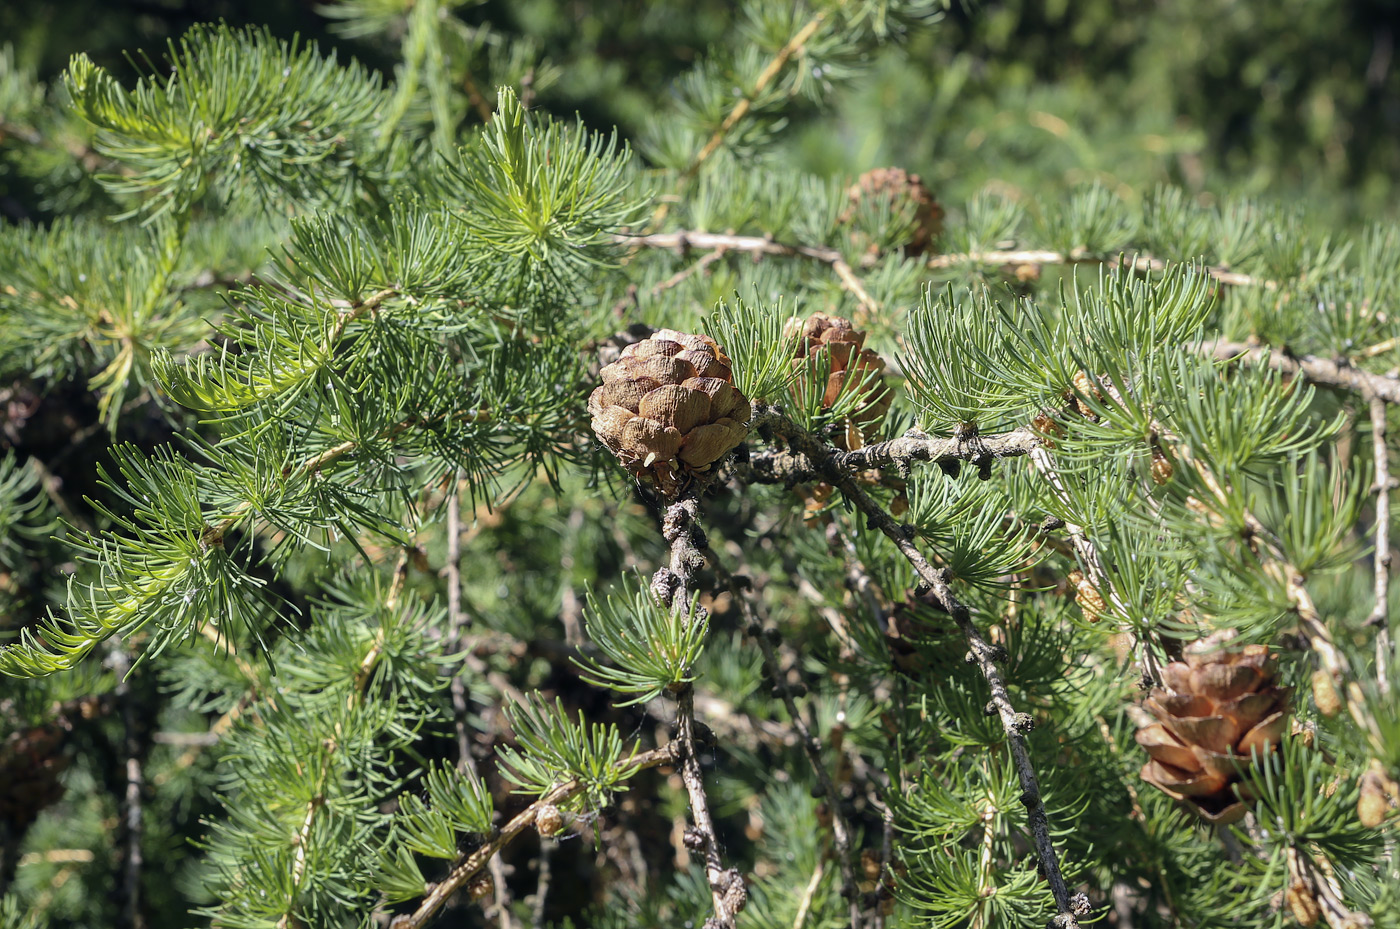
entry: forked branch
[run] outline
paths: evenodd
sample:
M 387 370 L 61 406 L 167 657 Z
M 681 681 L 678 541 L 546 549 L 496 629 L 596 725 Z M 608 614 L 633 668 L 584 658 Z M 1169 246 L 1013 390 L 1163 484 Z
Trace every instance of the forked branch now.
M 1000 717 L 1022 790 L 1021 801 L 1026 806 L 1028 823 L 1040 865 L 1052 892 L 1058 913 L 1054 920 L 1055 929 L 1078 929 L 1078 918 L 1088 911 L 1087 899 L 1081 894 L 1071 895 L 1060 868 L 1058 855 L 1050 836 L 1048 820 L 1025 735 L 1035 724 L 1031 715 L 1015 711 L 997 663 L 998 654 L 972 622 L 970 611 L 952 592 L 949 572 L 934 567 L 914 544 L 902 526 L 849 475 L 836 464 L 836 450 L 820 442 L 786 418 L 766 408 L 756 415 L 787 441 L 795 451 L 807 457 L 819 476 L 835 486 L 867 519 L 870 525 L 888 537 L 914 569 L 928 595 L 953 619 L 967 640 L 973 659 L 988 684 L 992 697 L 992 705 Z

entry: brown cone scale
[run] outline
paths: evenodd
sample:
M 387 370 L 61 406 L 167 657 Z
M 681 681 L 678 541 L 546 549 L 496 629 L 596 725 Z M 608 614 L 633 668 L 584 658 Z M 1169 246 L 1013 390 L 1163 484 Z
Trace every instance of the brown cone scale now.
M 1275 665 L 1266 646 L 1252 645 L 1237 649 L 1219 649 L 1219 641 L 1205 640 L 1186 647 L 1183 661 L 1170 662 L 1164 670 L 1164 688 L 1153 689 L 1144 706 L 1157 721 L 1136 731 L 1136 740 L 1152 758 L 1140 771 L 1143 779 L 1188 805 L 1210 823 L 1231 823 L 1242 817 L 1248 807 L 1233 791 L 1251 760 L 1251 753 L 1265 754 L 1276 749 L 1286 728 L 1290 691 L 1275 684 Z
M 822 392 L 822 406 L 829 409 L 851 384 L 865 395 L 846 424 L 846 428 L 833 437 L 833 443 L 842 449 L 851 450 L 863 447 L 866 437 L 875 432 L 889 410 L 892 398 L 881 377 L 887 365 L 878 353 L 864 347 L 866 335 L 846 319 L 818 312 L 802 322 L 794 362 L 800 371 L 792 389 L 796 397 L 812 389 L 811 379 L 819 376 L 822 357 L 826 357 L 827 377 Z
M 602 384 L 593 391 L 587 404 L 596 436 L 637 478 L 652 481 L 668 496 L 674 496 L 693 475 L 707 471 L 745 439 L 751 414 L 749 400 L 733 385 L 730 358 L 707 336 L 662 329 L 645 339 L 625 346 L 616 361 L 600 370 Z
M 908 204 L 912 207 L 914 224 L 909 239 L 903 246 L 908 255 L 920 255 L 929 251 L 931 245 L 942 235 L 944 212 L 920 177 L 897 167 L 875 168 L 862 174 L 847 190 L 848 206 L 838 219 L 843 223 L 849 223 L 853 218 L 857 207 L 862 200 L 887 194 L 895 205 Z

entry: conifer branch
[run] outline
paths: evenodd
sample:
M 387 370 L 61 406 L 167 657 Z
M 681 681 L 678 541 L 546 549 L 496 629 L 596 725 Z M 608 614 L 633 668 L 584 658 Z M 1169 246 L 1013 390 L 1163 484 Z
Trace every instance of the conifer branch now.
M 1055 929 L 1079 929 L 1078 917 L 1087 912 L 1087 901 L 1081 893 L 1071 896 L 1059 865 L 1058 854 L 1051 839 L 1048 819 L 1024 734 L 1035 726 L 1032 715 L 1015 711 L 997 662 L 1001 652 L 988 644 L 974 624 L 969 610 L 951 590 L 949 571 L 935 568 L 917 548 L 904 528 L 847 473 L 835 464 L 835 449 L 825 446 L 790 420 L 769 408 L 758 408 L 754 414 L 811 461 L 817 473 L 838 488 L 851 503 L 864 514 L 870 525 L 888 537 L 916 572 L 927 595 L 955 621 L 968 643 L 971 655 L 993 694 L 991 703 L 1000 717 L 1022 789 L 1021 800 L 1027 811 L 1027 819 L 1041 869 L 1051 889 L 1057 911 L 1054 921 Z
M 1101 597 L 1106 597 L 1121 617 L 1130 615 L 1127 605 L 1110 580 L 1097 547 L 1089 537 L 1086 527 L 1066 521 L 1064 527 L 1069 535 L 1072 550 L 1086 580 Z M 1071 505 L 1067 491 L 1047 447 L 1039 446 L 1029 452 L 1033 467 L 1045 480 L 1054 496 L 1068 509 Z M 1126 634 L 1135 646 L 1141 645 L 1142 670 L 1152 682 L 1161 682 L 1161 672 L 1156 655 L 1146 643 L 1139 643 L 1129 630 Z
M 977 463 L 990 460 L 1028 455 L 1041 446 L 1041 439 L 1029 428 L 1024 427 L 1008 432 L 980 436 L 977 442 L 932 436 L 913 430 L 900 437 L 849 451 L 831 450 L 832 465 L 845 473 L 853 474 L 874 468 L 894 467 L 901 472 L 907 472 L 915 462 L 941 463 L 967 461 Z M 747 465 L 736 466 L 746 479 L 760 483 L 800 483 L 818 476 L 819 470 L 809 458 L 795 449 L 769 449 L 751 456 Z
M 753 600 L 751 585 L 743 585 L 722 564 L 713 549 L 707 549 L 707 558 L 720 583 L 727 587 L 735 601 L 739 604 L 746 632 L 761 650 L 766 671 L 774 691 L 783 702 L 832 814 L 832 829 L 842 884 L 841 892 L 848 904 L 851 929 L 861 929 L 860 899 L 853 861 L 852 830 L 841 808 L 835 785 L 823 761 L 821 740 L 812 732 L 796 703 L 793 689 L 782 681 L 779 673 L 780 665 L 770 635 L 777 635 L 776 627 L 765 625 L 758 615 Z
M 1368 622 L 1377 627 L 1376 647 L 1376 675 L 1379 692 L 1384 698 L 1390 691 L 1390 666 L 1392 658 L 1392 641 L 1389 626 L 1389 576 L 1393 558 L 1390 543 L 1390 493 L 1393 488 L 1389 465 L 1389 451 L 1387 445 L 1387 407 L 1382 399 L 1374 397 L 1370 399 L 1376 494 L 1374 572 L 1375 603 Z
M 748 113 L 756 99 L 779 74 L 788 61 L 800 52 L 827 19 L 827 13 L 823 11 L 818 13 L 801 28 L 774 56 L 759 75 L 752 88 L 748 90 L 729 112 L 720 126 L 696 155 L 690 164 L 682 173 L 682 183 L 694 177 L 705 161 L 718 149 L 734 126 Z
M 1067 253 L 1050 250 L 992 250 L 966 253 L 946 253 L 930 257 L 925 265 L 931 269 L 945 269 L 968 265 L 991 266 L 1014 265 L 1057 265 L 1102 264 L 1114 268 L 1129 268 L 1138 272 L 1159 271 L 1168 267 L 1172 262 L 1148 255 L 1139 255 L 1126 259 L 1074 252 Z M 1208 267 L 1203 270 L 1213 279 L 1222 284 L 1241 287 L 1260 286 L 1271 289 L 1277 287 L 1276 283 L 1219 267 Z
M 447 562 L 443 572 L 447 579 L 448 609 L 447 649 L 450 654 L 460 654 L 464 649 L 463 633 L 468 621 L 462 606 L 461 572 L 462 538 L 461 515 L 461 495 L 464 472 L 459 468 L 453 476 L 447 502 Z M 449 686 L 458 754 L 457 771 L 469 771 L 479 779 L 480 771 L 471 750 L 467 726 L 468 706 L 465 683 L 460 672 L 453 674 Z M 510 929 L 512 922 L 509 909 L 509 888 L 506 882 L 504 862 L 496 855 L 490 862 L 494 896 L 494 909 L 499 914 L 502 929 Z M 485 671 L 485 667 L 479 666 L 474 670 Z
M 399 915 L 390 924 L 390 929 L 422 929 L 454 894 L 485 866 L 489 860 L 525 830 L 533 826 L 539 811 L 546 806 L 564 803 L 587 789 L 587 783 L 575 778 L 553 788 L 516 815 L 493 837 L 460 861 L 442 881 L 431 886 L 427 895 L 412 913 Z M 674 764 L 680 753 L 680 746 L 673 740 L 662 747 L 633 755 L 617 764 L 617 771 L 631 773 L 665 764 Z
M 705 922 L 707 929 L 734 929 L 736 915 L 743 909 L 748 894 L 742 876 L 736 869 L 724 867 L 704 787 L 695 741 L 694 686 L 686 682 L 677 693 L 676 741 L 680 752 L 681 776 L 688 795 L 694 826 L 685 830 L 686 844 L 702 850 L 705 858 L 707 881 L 712 897 L 713 916 Z M 652 592 L 662 604 L 676 611 L 694 610 L 689 614 L 689 622 L 705 622 L 706 618 L 700 607 L 693 604 L 697 575 L 705 562 L 703 551 L 709 546 L 698 522 L 698 498 L 704 483 L 692 487 L 664 511 L 661 532 L 670 547 L 670 566 L 657 569 L 651 581 Z
M 447 649 L 450 654 L 461 653 L 464 645 L 462 637 L 466 619 L 462 606 L 461 571 L 462 539 L 461 518 L 461 483 L 463 475 L 460 469 L 454 475 L 447 502 L 446 525 L 447 551 L 444 572 L 446 578 L 448 619 Z M 455 673 L 449 685 L 458 751 L 457 769 L 475 768 L 475 762 L 471 754 L 466 720 L 468 709 L 465 684 L 460 673 Z
M 778 242 L 770 237 L 743 236 L 691 231 L 681 231 L 637 236 L 617 235 L 615 241 L 635 248 L 640 247 L 674 249 L 683 252 L 693 248 L 720 252 L 735 251 L 775 257 L 800 257 L 819 262 L 830 267 L 840 280 L 842 287 L 853 295 L 867 313 L 877 313 L 881 308 L 869 293 L 861 280 L 838 250 L 821 246 L 791 245 Z
M 1353 366 L 1346 358 L 1330 360 L 1311 355 L 1293 356 L 1284 349 L 1277 349 L 1255 343 L 1220 341 L 1208 343 L 1202 348 L 1207 354 L 1224 361 L 1237 360 L 1252 364 L 1265 364 L 1271 369 L 1287 375 L 1299 377 L 1319 386 L 1355 392 L 1367 399 L 1380 399 L 1387 403 L 1400 403 L 1400 378 L 1369 372 Z
M 1287 848 L 1287 873 L 1289 883 L 1284 895 L 1292 914 L 1299 923 L 1306 926 L 1314 924 L 1320 916 L 1330 929 L 1368 929 L 1375 924 L 1368 914 L 1351 910 L 1345 904 L 1330 862 L 1318 850 L 1316 859 L 1308 848 L 1293 844 Z
M 1240 509 L 1247 534 L 1247 542 L 1259 556 L 1265 572 L 1282 584 L 1297 616 L 1300 628 L 1331 686 L 1343 685 L 1347 709 L 1358 727 L 1373 741 L 1379 739 L 1379 728 L 1366 703 L 1346 654 L 1338 647 L 1332 631 L 1316 605 L 1306 584 L 1306 577 L 1288 558 L 1273 534 L 1249 509 Z M 1180 443 L 1175 446 L 1179 459 L 1195 469 L 1210 492 L 1221 504 L 1229 506 L 1228 491 L 1206 465 L 1194 456 L 1188 444 Z

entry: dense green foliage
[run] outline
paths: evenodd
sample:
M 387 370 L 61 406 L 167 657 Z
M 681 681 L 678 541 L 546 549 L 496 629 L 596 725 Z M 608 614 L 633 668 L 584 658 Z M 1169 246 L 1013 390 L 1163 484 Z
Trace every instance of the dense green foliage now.
M 1400 229 L 1393 225 L 1400 89 L 1382 11 L 1357 4 L 1002 5 L 954 10 L 932 0 L 597 5 L 346 0 L 323 7 L 147 12 L 73 3 L 69 20 L 9 7 L 0 16 L 15 44 L 0 55 L 0 922 L 0 926 L 247 926 L 427 925 L 446 904 L 465 925 L 723 926 L 713 856 L 748 883 L 738 926 L 1070 926 L 1078 916 L 1136 926 L 1286 926 L 1317 906 L 1329 926 L 1400 926 L 1395 780 L 1400 774 L 1400 714 L 1388 620 L 1390 448 L 1400 391 Z M 754 407 L 754 432 L 693 503 L 705 536 L 658 527 L 679 517 L 594 441 L 585 404 L 605 356 L 658 327 L 713 335 Z M 1220 631 L 1274 648 L 1296 717 L 1278 749 L 1239 775 L 1253 812 L 1216 828 L 1139 778 L 1143 691 L 1188 644 Z M 846 428 L 877 384 L 854 378 L 823 398 L 835 355 L 797 369 L 791 319 L 820 311 L 856 320 L 890 365 L 893 408 L 854 451 Z M 888 163 L 920 173 L 948 213 L 939 231 L 898 191 L 851 193 L 855 174 Z

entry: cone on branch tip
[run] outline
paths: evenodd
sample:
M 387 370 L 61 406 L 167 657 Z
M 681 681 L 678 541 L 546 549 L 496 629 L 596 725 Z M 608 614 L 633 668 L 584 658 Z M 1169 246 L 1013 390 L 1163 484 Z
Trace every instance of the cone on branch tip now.
M 752 410 L 748 399 L 734 386 L 730 359 L 710 337 L 664 329 L 623 348 L 618 359 L 601 370 L 602 384 L 591 393 L 588 404 L 593 430 L 601 442 L 639 479 L 655 483 L 665 496 L 673 498 L 697 475 L 706 472 L 745 439 Z
M 1223 640 L 1214 636 L 1185 647 L 1183 661 L 1170 662 L 1163 671 L 1163 687 L 1152 690 L 1144 706 L 1156 721 L 1137 730 L 1136 740 L 1152 758 L 1141 769 L 1142 778 L 1172 797 L 1187 804 L 1208 822 L 1222 824 L 1237 821 L 1247 811 L 1247 800 L 1237 796 L 1236 788 L 1254 753 L 1262 756 L 1276 749 L 1285 730 L 1289 707 L 1290 689 L 1276 685 L 1274 661 L 1265 645 L 1248 645 L 1241 648 L 1221 648 Z
M 870 198 L 888 196 L 895 210 L 910 209 L 913 225 L 907 241 L 902 246 L 906 254 L 913 256 L 925 254 L 942 233 L 944 212 L 920 177 L 897 167 L 875 168 L 862 174 L 847 190 L 848 205 L 837 220 L 845 225 L 852 221 L 861 202 Z
M 822 391 L 821 403 L 824 409 L 830 409 L 846 390 L 860 391 L 861 398 L 842 431 L 833 437 L 833 443 L 842 449 L 853 450 L 864 446 L 866 437 L 874 434 L 890 408 L 892 397 L 882 378 L 887 364 L 876 351 L 864 347 L 866 334 L 846 319 L 818 312 L 803 321 L 792 320 L 789 325 L 799 334 L 793 362 L 798 371 L 792 387 L 793 397 L 800 397 L 818 389 Z M 826 385 L 812 383 L 824 370 L 826 375 Z
M 65 792 L 59 776 L 68 768 L 69 758 L 63 751 L 66 734 L 58 725 L 45 724 L 14 732 L 0 742 L 0 802 L 0 830 L 22 835 L 44 809 L 58 801 Z

